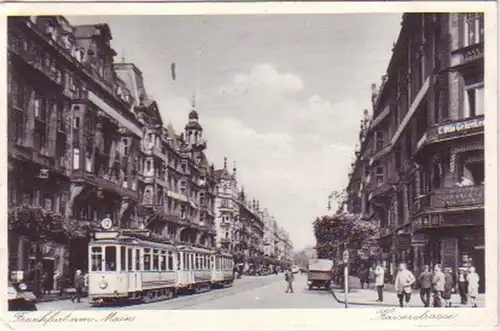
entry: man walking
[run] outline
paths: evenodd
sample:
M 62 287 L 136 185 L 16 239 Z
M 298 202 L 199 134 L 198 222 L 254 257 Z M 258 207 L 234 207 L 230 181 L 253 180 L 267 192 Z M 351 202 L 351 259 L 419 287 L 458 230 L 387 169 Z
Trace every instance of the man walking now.
M 82 273 L 81 270 L 77 270 L 74 279 L 74 284 L 76 292 L 74 296 L 71 299 L 71 300 L 74 304 L 75 299 L 77 300 L 77 304 L 81 302 L 82 290 L 85 284 L 85 280 L 81 273 Z
M 445 285 L 445 278 L 444 274 L 441 270 L 441 265 L 437 264 L 436 264 L 434 268 L 434 270 L 432 278 L 432 288 L 434 296 L 433 305 L 435 307 L 442 307 L 443 298 L 443 294 Z
M 419 277 L 420 291 L 420 296 L 421 300 L 424 304 L 425 307 L 429 307 L 430 303 L 430 298 L 432 283 L 432 274 L 429 269 L 429 265 L 425 265 L 424 268 L 423 272 L 421 273 Z
M 287 284 L 286 292 L 287 294 L 290 290 L 292 294 L 293 292 L 294 294 L 293 286 L 294 276 L 291 270 L 291 268 L 290 268 L 285 271 L 285 280 Z
M 399 270 L 396 276 L 395 283 L 395 288 L 399 301 L 400 307 L 402 308 L 408 306 L 411 298 L 412 286 L 415 282 L 415 278 L 412 272 L 408 270 L 405 263 L 401 263 L 399 266 Z
M 377 264 L 374 274 L 375 272 L 375 284 L 377 291 L 378 297 L 377 302 L 382 302 L 383 300 L 384 279 L 385 275 L 385 271 L 381 264 L 377 262 Z

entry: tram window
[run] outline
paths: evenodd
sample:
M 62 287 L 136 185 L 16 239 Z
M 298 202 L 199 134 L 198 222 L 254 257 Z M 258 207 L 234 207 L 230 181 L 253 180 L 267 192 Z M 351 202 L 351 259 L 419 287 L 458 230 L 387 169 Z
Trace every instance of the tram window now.
M 144 271 L 150 271 L 151 269 L 151 250 L 147 248 L 145 248 L 144 251 Z
M 91 250 L 91 270 L 94 271 L 101 271 L 102 269 L 102 263 L 103 259 L 102 252 L 102 247 L 92 247 Z
M 195 270 L 195 254 L 190 254 L 191 266 L 191 270 Z
M 126 256 L 126 247 L 122 246 L 120 248 L 120 270 L 123 271 L 127 271 Z
M 128 271 L 132 271 L 133 269 L 133 259 L 132 261 L 133 254 L 133 250 L 132 248 L 128 248 L 127 253 L 127 267 Z
M 165 271 L 169 269 L 167 269 L 166 253 L 165 251 L 161 251 L 160 260 L 160 269 L 161 271 Z
M 173 253 L 172 252 L 168 252 L 168 265 L 167 270 L 174 270 L 174 269 Z
M 156 248 L 154 251 L 153 249 L 153 265 L 152 270 L 157 271 L 159 270 L 159 252 Z
M 183 262 L 183 270 L 188 270 L 189 268 L 188 264 L 187 263 L 187 254 L 185 253 L 182 254 Z
M 180 270 L 181 265 L 179 264 L 181 264 L 180 253 L 177 253 L 177 270 Z
M 140 253 L 140 249 L 136 249 L 135 254 L 136 252 L 135 257 L 135 270 L 137 271 L 141 271 L 141 262 Z
M 106 271 L 116 271 L 117 269 L 117 250 L 115 246 L 106 246 L 105 249 L 104 260 L 105 258 L 105 265 Z

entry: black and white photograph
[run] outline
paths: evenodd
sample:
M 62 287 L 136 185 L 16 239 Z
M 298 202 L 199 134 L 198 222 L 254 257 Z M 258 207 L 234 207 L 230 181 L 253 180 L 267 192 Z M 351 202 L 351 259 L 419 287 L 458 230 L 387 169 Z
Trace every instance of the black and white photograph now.
M 496 73 L 488 72 L 488 40 L 492 39 L 485 10 L 416 11 L 399 6 L 400 11 L 327 13 L 225 14 L 114 13 L 110 10 L 91 13 L 42 11 L 6 17 L 6 165 L 4 175 L 7 226 L 5 268 L 9 312 L 49 312 L 216 311 L 302 309 L 340 311 L 366 309 L 404 314 L 418 308 L 442 315 L 486 309 L 498 289 L 496 276 L 488 268 L 498 269 L 497 243 L 486 245 L 488 235 L 498 230 L 493 210 L 497 194 L 495 143 L 497 103 L 488 103 L 496 94 Z

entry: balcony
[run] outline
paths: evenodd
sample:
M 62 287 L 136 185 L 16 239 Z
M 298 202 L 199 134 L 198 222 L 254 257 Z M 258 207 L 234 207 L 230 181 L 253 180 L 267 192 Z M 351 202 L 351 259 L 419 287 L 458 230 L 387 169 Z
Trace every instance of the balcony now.
M 433 196 L 432 194 L 430 203 L 433 208 L 446 208 L 461 207 L 480 206 L 484 206 L 484 186 L 468 186 L 466 187 L 458 187 L 442 189 L 437 190 Z
M 391 191 L 393 188 L 393 186 L 388 183 L 381 183 L 383 184 L 377 186 L 369 195 L 369 200 L 371 201 L 378 198 L 385 199 L 387 198 L 387 193 Z
M 136 200 L 139 198 L 138 193 L 132 190 L 119 185 L 118 183 L 111 181 L 105 179 L 97 176 L 94 179 L 94 180 L 98 188 L 107 190 L 112 191 L 119 195 L 123 197 L 127 197 Z
M 458 187 L 437 189 L 429 194 L 420 196 L 414 201 L 410 207 L 410 212 L 412 216 L 429 211 L 459 211 L 465 209 L 472 209 L 484 207 L 484 186 L 468 186 L 466 187 Z
M 451 63 L 452 68 L 461 70 L 460 69 L 482 62 L 484 58 L 484 43 L 481 42 L 476 44 L 460 48 L 452 52 Z

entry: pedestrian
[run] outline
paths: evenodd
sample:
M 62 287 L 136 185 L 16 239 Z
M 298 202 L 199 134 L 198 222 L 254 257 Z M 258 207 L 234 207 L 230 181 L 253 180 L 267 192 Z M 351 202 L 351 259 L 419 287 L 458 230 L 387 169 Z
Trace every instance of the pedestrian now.
M 405 263 L 401 263 L 399 266 L 398 272 L 396 276 L 395 283 L 395 288 L 399 301 L 400 307 L 408 307 L 411 297 L 412 290 L 412 286 L 415 282 L 415 278 L 412 272 L 408 270 Z
M 424 265 L 424 269 L 420 275 L 419 274 L 420 296 L 421 300 L 424 304 L 425 307 L 429 307 L 430 303 L 430 298 L 432 283 L 432 274 L 429 269 L 429 265 Z
M 368 288 L 371 288 L 371 286 L 374 282 L 375 276 L 374 271 L 374 267 L 370 267 L 369 269 L 368 284 Z
M 292 294 L 293 292 L 294 294 L 293 286 L 294 276 L 290 268 L 285 271 L 285 280 L 287 284 L 286 292 L 287 294 L 290 290 Z
M 367 268 L 363 267 L 362 266 L 359 274 L 361 275 L 359 276 L 360 280 L 361 287 L 363 290 L 365 283 L 367 286 L 368 289 L 369 287 L 369 272 Z
M 462 305 L 466 305 L 468 300 L 467 301 L 468 286 L 466 274 L 464 268 L 460 268 L 459 270 L 458 281 L 458 291 L 460 296 L 461 302 Z
M 433 302 L 433 307 L 442 307 L 443 299 L 443 295 L 445 284 L 445 277 L 442 271 L 441 270 L 441 265 L 437 263 L 434 267 L 433 275 L 432 280 Z
M 85 284 L 85 280 L 82 274 L 81 270 L 77 270 L 74 279 L 74 284 L 76 292 L 74 296 L 72 296 L 71 300 L 74 304 L 75 299 L 77 300 L 77 304 L 81 302 L 82 290 Z
M 472 307 L 477 307 L 476 299 L 478 295 L 479 285 L 479 280 L 480 282 L 479 276 L 475 271 L 475 267 L 469 267 L 469 272 L 467 276 L 468 288 L 468 294 Z
M 445 304 L 446 307 L 451 307 L 452 305 L 451 300 L 454 284 L 454 282 L 451 268 L 445 268 L 444 273 L 445 284 L 444 285 L 443 297 Z
M 377 302 L 383 302 L 383 295 L 384 283 L 385 271 L 381 264 L 379 263 L 378 262 L 374 272 L 375 276 L 375 284 L 377 291 L 378 297 Z

